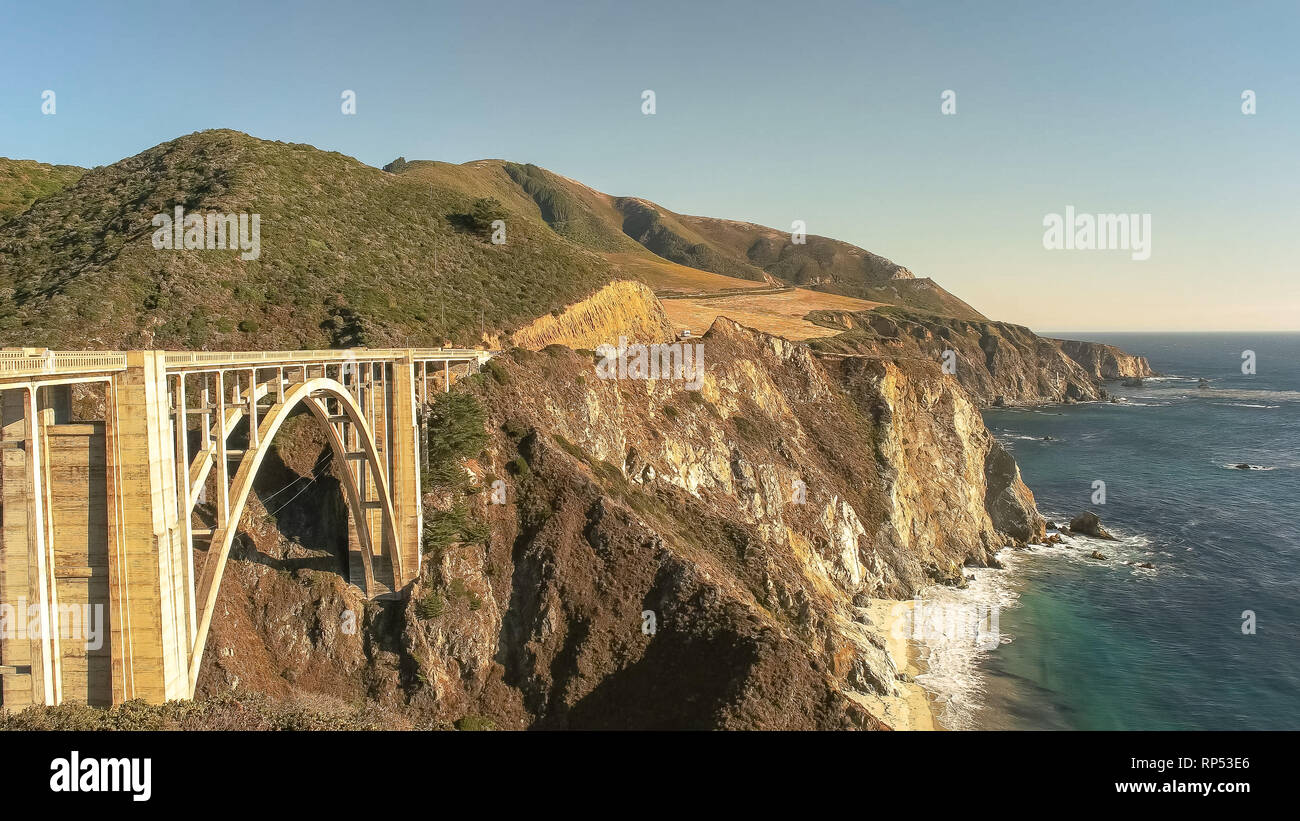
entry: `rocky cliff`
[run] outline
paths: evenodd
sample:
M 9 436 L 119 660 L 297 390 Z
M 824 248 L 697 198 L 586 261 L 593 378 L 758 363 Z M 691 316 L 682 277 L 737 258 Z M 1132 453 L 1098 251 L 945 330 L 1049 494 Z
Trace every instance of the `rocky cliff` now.
M 1052 339 L 1051 341 L 1095 378 L 1103 380 L 1112 380 L 1149 377 L 1159 375 L 1151 368 L 1145 356 L 1131 355 L 1117 347 L 1100 343 L 1069 340 Z
M 947 317 L 891 307 L 862 312 L 818 311 L 808 317 L 823 326 L 844 330 L 840 335 L 809 342 L 818 351 L 918 359 L 949 364 L 953 376 L 981 406 L 1000 404 L 1038 404 L 1106 399 L 1105 380 L 1141 375 L 1154 375 L 1144 357 L 1130 355 L 1111 345 L 1041 338 L 1025 327 L 1008 323 Z
M 699 344 L 705 365 L 699 391 L 678 380 L 600 379 L 592 354 L 552 345 L 538 353 L 516 348 L 461 385 L 486 412 L 490 438 L 481 455 L 464 462 L 466 486 L 434 489 L 429 499 L 432 521 L 462 520 L 454 538 L 429 548 L 423 574 L 403 603 L 362 605 L 335 572 L 252 561 L 247 551 L 223 584 L 223 600 L 254 602 L 250 611 L 232 606 L 208 647 L 201 684 L 204 694 L 291 689 L 378 701 L 403 714 L 502 727 L 880 728 L 888 725 L 882 705 L 900 686 L 882 634 L 865 605 L 870 597 L 906 597 L 932 582 L 964 584 L 963 565 L 988 565 L 998 547 L 1040 539 L 1044 526 L 1012 460 L 985 429 L 970 397 L 931 360 L 818 352 L 720 319 Z M 333 625 L 356 607 L 363 613 L 359 636 L 341 636 Z M 494 489 L 504 490 L 504 504 L 492 504 Z

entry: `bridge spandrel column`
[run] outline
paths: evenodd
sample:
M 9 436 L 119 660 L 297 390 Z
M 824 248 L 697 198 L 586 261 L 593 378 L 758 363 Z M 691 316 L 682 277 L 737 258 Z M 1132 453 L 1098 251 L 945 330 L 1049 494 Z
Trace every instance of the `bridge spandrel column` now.
M 117 595 L 121 602 L 121 624 L 114 626 L 129 646 L 129 678 L 133 683 L 133 695 L 155 703 L 189 696 L 189 601 L 184 570 L 188 565 L 176 489 L 176 454 L 164 354 L 156 351 L 134 351 L 127 354 L 127 369 L 115 378 L 113 417 L 107 451 L 115 481 L 112 528 L 120 557 Z

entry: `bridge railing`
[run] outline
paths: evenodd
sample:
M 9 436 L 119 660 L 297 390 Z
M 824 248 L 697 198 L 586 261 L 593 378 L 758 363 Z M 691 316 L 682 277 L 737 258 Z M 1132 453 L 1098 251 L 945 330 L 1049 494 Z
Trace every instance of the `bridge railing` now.
M 278 351 L 172 351 L 165 354 L 167 368 L 242 366 L 264 363 L 268 366 L 293 365 L 309 362 L 393 361 L 407 357 L 424 361 L 454 361 L 477 360 L 481 362 L 492 356 L 491 352 L 481 349 L 460 349 L 452 348 L 386 349 L 353 348 L 345 349 Z
M 408 357 L 421 361 L 476 361 L 481 364 L 492 356 L 493 352 L 481 349 L 436 348 L 403 349 L 355 349 L 276 351 L 165 351 L 166 367 L 177 370 L 249 366 L 264 363 L 271 366 L 344 361 L 391 361 Z M 0 350 L 0 380 L 36 376 L 78 375 L 119 372 L 126 369 L 127 353 L 115 351 L 57 351 L 35 348 Z
M 53 351 L 45 349 L 0 350 L 0 378 L 8 378 L 28 376 L 69 375 L 116 372 L 126 369 L 126 354 L 118 352 L 74 351 Z

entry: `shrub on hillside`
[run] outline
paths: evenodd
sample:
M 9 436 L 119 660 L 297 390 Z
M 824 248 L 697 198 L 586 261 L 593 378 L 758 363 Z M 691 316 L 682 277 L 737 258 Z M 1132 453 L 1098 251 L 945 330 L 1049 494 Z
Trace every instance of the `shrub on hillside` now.
M 423 549 L 437 558 L 450 545 L 457 542 L 483 544 L 490 539 L 490 527 L 485 523 L 472 518 L 468 514 L 463 503 L 458 502 L 448 511 L 434 510 L 426 514 L 423 536 Z
M 508 371 L 499 363 L 495 360 L 488 360 L 483 367 L 483 371 L 500 384 L 505 385 L 510 383 L 510 377 Z
M 447 218 L 455 226 L 467 231 L 487 237 L 492 229 L 492 223 L 498 220 L 506 220 L 509 213 L 503 204 L 494 198 L 480 198 L 473 201 L 468 212 L 448 214 Z
M 460 487 L 464 482 L 464 472 L 458 462 L 481 452 L 488 439 L 485 414 L 477 399 L 468 393 L 453 392 L 439 394 L 427 412 L 425 444 L 429 468 L 425 476 L 426 490 L 432 487 Z
M 456 720 L 453 725 L 458 731 L 490 731 L 495 729 L 495 723 L 490 719 L 485 717 L 469 715 Z
M 428 620 L 434 619 L 441 615 L 445 610 L 446 605 L 444 600 L 438 592 L 431 590 L 417 602 L 416 608 L 417 614 L 421 619 Z

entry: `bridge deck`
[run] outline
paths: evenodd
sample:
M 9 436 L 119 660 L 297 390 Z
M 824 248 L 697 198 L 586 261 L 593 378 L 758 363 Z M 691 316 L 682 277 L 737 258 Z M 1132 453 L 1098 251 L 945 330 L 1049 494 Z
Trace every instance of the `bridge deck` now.
M 404 360 L 425 361 L 486 361 L 493 352 L 481 349 L 432 348 L 390 349 L 352 348 L 342 349 L 280 351 L 166 351 L 165 356 L 167 372 L 230 368 L 293 366 L 307 364 L 360 361 L 373 362 Z M 96 377 L 125 371 L 127 365 L 127 353 L 118 351 L 55 351 L 47 349 L 0 349 L 0 382 L 28 382 L 34 379 Z

